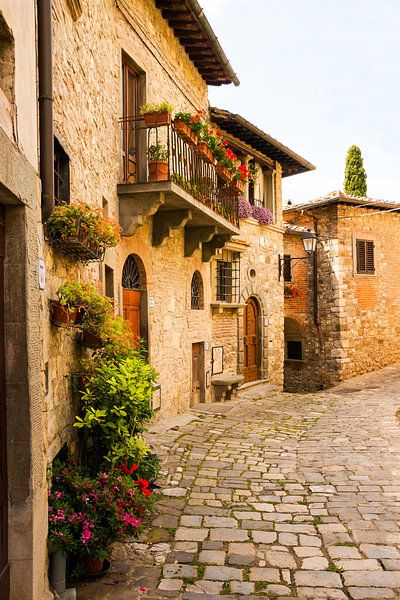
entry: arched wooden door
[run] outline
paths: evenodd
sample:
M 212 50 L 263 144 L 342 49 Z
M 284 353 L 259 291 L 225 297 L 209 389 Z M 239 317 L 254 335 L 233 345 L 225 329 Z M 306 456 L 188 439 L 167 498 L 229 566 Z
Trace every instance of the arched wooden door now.
M 125 262 L 122 275 L 123 299 L 123 317 L 130 323 L 135 343 L 138 343 L 145 333 L 142 326 L 143 318 L 142 312 L 143 300 L 143 274 L 140 269 L 138 259 L 133 255 L 129 255 Z
M 257 300 L 251 297 L 247 300 L 244 312 L 244 321 L 243 325 L 244 337 L 244 382 L 250 382 L 259 379 L 260 375 L 260 358 L 259 335 L 259 306 Z

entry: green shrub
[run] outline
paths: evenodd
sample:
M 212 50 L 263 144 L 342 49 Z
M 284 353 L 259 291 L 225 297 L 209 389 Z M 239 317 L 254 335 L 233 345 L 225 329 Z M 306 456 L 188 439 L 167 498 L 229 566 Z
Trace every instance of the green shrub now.
M 166 101 L 161 102 L 157 104 L 158 103 L 148 103 L 140 107 L 140 112 L 139 110 L 140 115 L 143 115 L 149 113 L 158 112 L 162 112 L 166 111 L 170 113 L 172 113 L 174 109 L 173 110 L 173 106 Z

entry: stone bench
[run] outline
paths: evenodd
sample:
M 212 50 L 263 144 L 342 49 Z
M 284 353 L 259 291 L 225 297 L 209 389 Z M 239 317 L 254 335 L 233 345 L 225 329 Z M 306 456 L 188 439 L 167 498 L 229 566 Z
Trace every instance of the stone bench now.
M 226 376 L 216 377 L 212 378 L 211 383 L 214 388 L 214 392 L 215 402 L 221 402 L 225 401 L 230 400 L 232 396 L 236 391 L 238 387 L 243 381 L 243 376 L 239 375 L 234 376 Z

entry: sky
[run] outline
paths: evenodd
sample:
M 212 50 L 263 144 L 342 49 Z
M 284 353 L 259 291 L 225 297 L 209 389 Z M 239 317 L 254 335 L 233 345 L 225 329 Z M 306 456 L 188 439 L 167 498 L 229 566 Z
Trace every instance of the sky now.
M 209 88 L 211 105 L 238 113 L 314 164 L 318 168 L 312 172 L 288 177 L 283 180 L 283 196 L 285 200 L 306 201 L 343 188 L 345 161 L 348 148 L 354 143 L 360 147 L 367 173 L 368 197 L 400 201 L 400 2 L 396 0 L 199 0 L 209 21 L 241 83 L 239 87 L 231 85 Z

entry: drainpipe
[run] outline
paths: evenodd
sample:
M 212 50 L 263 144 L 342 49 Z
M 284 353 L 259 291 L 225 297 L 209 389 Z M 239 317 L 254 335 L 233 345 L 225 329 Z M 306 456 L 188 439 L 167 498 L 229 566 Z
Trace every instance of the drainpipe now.
M 315 251 L 313 254 L 313 309 L 314 323 L 318 329 L 320 324 L 319 313 L 319 308 L 318 303 L 319 299 L 318 294 L 318 247 L 317 245 Z M 318 220 L 314 216 L 314 230 L 318 237 Z
M 37 0 L 38 16 L 38 62 L 39 84 L 39 126 L 40 148 L 40 175 L 42 186 L 42 195 L 41 199 L 42 215 L 42 221 L 46 222 L 51 215 L 54 208 L 54 158 L 53 135 L 53 88 L 52 81 L 53 77 L 52 66 L 52 21 L 51 16 L 52 0 Z

